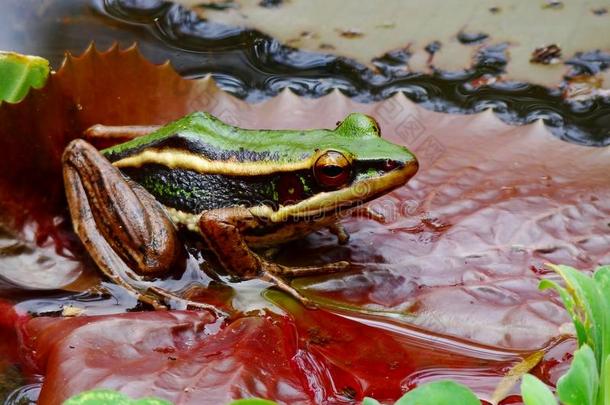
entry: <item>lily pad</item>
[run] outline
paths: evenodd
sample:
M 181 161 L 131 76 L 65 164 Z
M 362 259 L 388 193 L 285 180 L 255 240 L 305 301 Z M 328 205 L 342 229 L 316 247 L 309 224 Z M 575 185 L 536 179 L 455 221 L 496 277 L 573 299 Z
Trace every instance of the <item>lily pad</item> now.
M 71 55 L 43 89 L 32 91 L 21 104 L 0 106 L 0 146 L 7 156 L 0 161 L 0 219 L 10 234 L 36 248 L 55 245 L 50 251 L 85 265 L 75 267 L 76 275 L 88 272 L 78 241 L 70 238 L 59 160 L 65 145 L 92 125 L 161 124 L 195 110 L 205 110 L 232 124 L 250 128 L 297 128 L 330 127 L 354 110 L 376 116 L 385 137 L 414 149 L 422 165 L 412 182 L 372 204 L 387 217 L 385 225 L 350 216 L 342 221 L 353 236 L 347 246 L 337 246 L 332 236 L 324 231 L 282 248 L 278 261 L 289 264 L 314 264 L 343 258 L 355 263 L 353 273 L 298 280 L 294 284 L 324 309 L 310 312 L 284 297 L 263 303 L 281 314 L 260 311 L 228 320 L 225 327 L 206 332 L 205 314 L 140 312 L 99 318 L 87 317 L 65 320 L 42 318 L 28 324 L 28 342 L 44 380 L 40 403 L 51 403 L 97 386 L 100 381 L 135 398 L 152 395 L 186 404 L 191 397 L 183 389 L 202 374 L 209 375 L 211 385 L 198 386 L 207 397 L 224 401 L 249 395 L 294 403 L 323 399 L 347 401 L 367 395 L 386 401 L 398 399 L 404 389 L 445 376 L 469 385 L 482 399 L 489 398 L 505 372 L 536 351 L 554 349 L 550 341 L 562 333 L 561 324 L 571 322 L 554 295 L 536 289 L 546 261 L 563 263 L 586 271 L 610 261 L 608 228 L 610 149 L 577 146 L 555 139 L 540 123 L 514 128 L 499 122 L 490 112 L 471 116 L 456 116 L 426 111 L 399 95 L 379 103 L 359 104 L 336 91 L 320 99 L 302 99 L 287 91 L 266 102 L 250 105 L 219 90 L 211 79 L 183 80 L 169 65 L 156 66 L 144 61 L 135 48 L 123 51 L 116 47 L 104 53 L 91 49 L 79 58 Z M 180 353 L 180 379 L 167 372 L 168 356 L 158 357 L 151 348 L 158 336 L 171 340 L 180 327 L 190 333 L 192 346 Z M 243 298 L 241 284 L 230 284 L 236 294 L 222 294 L 237 303 Z M 40 288 L 20 276 L 19 288 Z M 137 356 L 134 364 L 126 357 L 112 357 L 112 352 Z M 200 296 L 214 303 L 214 291 Z M 9 281 L 15 273 L 5 272 L 2 276 Z M 545 374 L 562 360 L 548 364 Z M 78 342 L 78 351 L 69 347 Z

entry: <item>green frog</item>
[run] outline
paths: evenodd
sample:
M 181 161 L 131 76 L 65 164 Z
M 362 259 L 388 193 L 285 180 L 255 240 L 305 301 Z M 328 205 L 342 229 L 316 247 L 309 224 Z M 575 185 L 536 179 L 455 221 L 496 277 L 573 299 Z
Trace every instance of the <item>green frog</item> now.
M 205 304 L 188 301 L 178 295 L 155 286 L 151 281 L 170 274 L 185 261 L 185 249 L 177 232 L 182 227 L 199 234 L 225 270 L 239 280 L 263 278 L 307 304 L 312 304 L 290 285 L 290 278 L 342 271 L 350 268 L 347 262 L 330 263 L 322 266 L 290 267 L 274 263 L 257 253 L 257 249 L 270 247 L 302 237 L 315 230 L 328 227 L 344 243 L 348 237 L 337 221 L 342 214 L 405 184 L 418 170 L 418 161 L 408 149 L 383 139 L 376 121 L 367 115 L 351 113 L 333 129 L 295 130 L 257 130 L 243 129 L 226 124 L 208 113 L 197 112 L 143 135 L 100 151 L 82 139 L 76 139 L 67 146 L 63 156 L 64 183 L 74 229 L 98 267 L 114 282 L 122 286 L 142 301 L 160 309 L 179 303 L 207 308 Z M 97 127 L 96 136 L 115 136 L 117 127 Z M 126 126 L 125 132 L 140 135 L 148 131 Z

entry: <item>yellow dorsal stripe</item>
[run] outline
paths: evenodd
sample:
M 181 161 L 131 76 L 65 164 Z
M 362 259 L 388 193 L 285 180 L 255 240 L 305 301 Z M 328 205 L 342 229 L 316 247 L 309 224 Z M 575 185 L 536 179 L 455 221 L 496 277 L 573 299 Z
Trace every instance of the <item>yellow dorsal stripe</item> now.
M 310 157 L 300 161 L 283 163 L 268 161 L 250 162 L 228 161 L 215 161 L 207 159 L 201 156 L 180 150 L 167 148 L 162 150 L 146 150 L 132 156 L 124 158 L 114 162 L 113 165 L 118 168 L 139 167 L 146 164 L 159 164 L 167 167 L 171 169 L 184 169 L 193 171 L 204 174 L 220 174 L 240 176 L 252 176 L 273 174 L 279 172 L 289 172 L 298 170 L 309 169 L 314 163 L 317 156 L 315 154 Z

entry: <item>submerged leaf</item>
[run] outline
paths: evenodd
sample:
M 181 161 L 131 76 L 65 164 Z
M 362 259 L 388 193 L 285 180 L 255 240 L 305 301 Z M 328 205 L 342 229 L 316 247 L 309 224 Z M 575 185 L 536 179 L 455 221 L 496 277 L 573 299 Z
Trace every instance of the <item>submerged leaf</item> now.
M 10 52 L 0 52 L 0 102 L 5 101 L 14 103 L 22 100 L 31 88 L 41 89 L 46 82 L 50 70 L 49 62 L 42 58 L 34 56 L 23 55 Z
M 26 325 L 25 334 L 31 338 L 25 342 L 32 350 L 34 362 L 47 377 L 39 398 L 39 404 L 57 404 L 76 394 L 92 388 L 104 388 L 116 390 L 131 397 L 154 396 L 179 404 L 200 404 L 203 397 L 209 404 L 225 404 L 234 399 L 249 397 L 262 397 L 273 398 L 284 403 L 298 404 L 309 403 L 308 394 L 291 362 L 290 326 L 280 318 L 250 317 L 238 319 L 222 330 L 208 313 L 165 311 L 94 317 L 80 317 L 68 319 L 36 318 Z

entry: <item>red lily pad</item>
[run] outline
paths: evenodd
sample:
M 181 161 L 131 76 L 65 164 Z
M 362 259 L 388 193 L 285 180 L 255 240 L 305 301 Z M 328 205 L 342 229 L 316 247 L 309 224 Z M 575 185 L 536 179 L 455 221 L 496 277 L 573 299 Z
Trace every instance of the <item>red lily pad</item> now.
M 242 318 L 219 332 L 213 317 L 205 313 L 194 313 L 173 311 L 123 314 L 115 316 L 85 317 L 70 319 L 38 318 L 28 324 L 26 333 L 34 336 L 32 351 L 46 378 L 39 400 L 40 404 L 59 404 L 71 396 L 94 387 L 103 387 L 118 390 L 130 396 L 137 397 L 143 392 L 181 404 L 198 404 L 204 398 L 207 403 L 228 403 L 234 398 L 253 396 L 278 398 L 288 403 L 307 403 L 307 395 L 303 391 L 298 377 L 290 365 L 290 360 L 282 343 L 285 335 L 290 333 L 290 327 L 285 321 L 262 317 Z M 276 375 L 275 379 L 268 379 L 268 375 Z
M 44 89 L 34 91 L 21 104 L 0 106 L 0 145 L 7 158 L 0 161 L 0 218 L 5 227 L 34 251 L 47 247 L 45 258 L 64 264 L 37 270 L 50 280 L 64 268 L 53 288 L 83 288 L 95 273 L 69 229 L 59 159 L 65 145 L 92 124 L 161 124 L 195 110 L 207 110 L 229 123 L 250 128 L 297 128 L 332 127 L 350 112 L 361 111 L 377 117 L 385 137 L 410 147 L 420 159 L 421 169 L 412 182 L 372 204 L 388 218 L 384 225 L 354 217 L 343 220 L 353 237 L 347 246 L 338 246 L 326 231 L 282 248 L 279 260 L 288 264 L 310 264 L 345 258 L 356 264 L 353 273 L 298 280 L 295 284 L 326 310 L 309 312 L 295 305 L 279 304 L 287 314 L 277 327 L 266 312 L 232 321 L 215 335 L 201 335 L 200 353 L 207 353 L 208 345 L 229 354 L 229 345 L 240 354 L 232 357 L 242 368 L 233 386 L 219 378 L 226 399 L 255 393 L 286 401 L 285 392 L 275 386 L 258 389 L 247 376 L 266 376 L 267 380 L 285 378 L 295 399 L 340 401 L 371 394 L 390 401 L 415 383 L 441 376 L 455 377 L 476 388 L 483 397 L 510 366 L 534 350 L 545 349 L 569 319 L 553 295 L 536 290 L 547 260 L 589 270 L 610 260 L 610 204 L 610 149 L 570 145 L 551 136 L 541 123 L 519 127 L 506 126 L 489 112 L 471 116 L 440 114 L 421 109 L 400 95 L 376 104 L 358 104 L 336 91 L 320 99 L 302 99 L 287 91 L 272 100 L 250 105 L 217 89 L 211 79 L 196 81 L 182 79 L 167 65 L 157 67 L 143 60 L 134 48 L 123 52 L 115 48 L 103 54 L 92 49 L 80 57 L 70 57 Z M 102 343 L 107 349 L 138 346 L 142 342 L 134 338 L 160 319 L 183 319 L 191 330 L 202 314 L 178 313 L 153 314 L 144 312 L 100 318 L 33 320 L 27 334 L 39 342 L 37 362 L 45 376 L 43 398 L 51 403 L 79 390 L 122 383 L 136 397 L 154 394 L 149 384 L 138 384 L 143 375 L 155 380 L 162 369 L 160 360 L 141 360 L 152 367 L 149 374 L 122 373 L 127 366 L 118 361 L 110 364 L 91 350 Z M 93 357 L 79 357 L 85 366 L 63 368 L 71 352 L 59 341 L 77 339 L 87 330 L 81 323 L 108 322 L 104 328 L 94 326 L 81 350 Z M 0 276 L 25 289 L 28 277 L 16 274 L 21 262 L 8 263 L 0 256 Z M 214 299 L 214 293 L 194 295 L 213 302 L 240 299 L 240 285 L 235 283 L 235 297 L 222 289 L 224 299 Z M 186 355 L 180 359 L 186 369 L 203 370 L 202 365 Z M 227 331 L 244 332 L 245 352 Z M 279 349 L 268 341 L 253 345 L 261 335 L 282 342 Z M 129 334 L 124 333 L 126 318 L 134 325 Z M 182 390 L 182 377 L 171 381 Z M 222 394 L 210 385 L 208 393 Z M 159 326 L 164 336 L 174 336 Z M 507 354 L 496 358 L 489 352 Z M 251 353 L 261 355 L 252 362 Z
M 35 318 L 24 327 L 25 345 L 31 350 L 33 362 L 46 377 L 39 400 L 39 404 L 59 404 L 69 397 L 85 390 L 102 387 L 116 390 L 133 397 L 152 395 L 180 404 L 226 404 L 233 399 L 253 396 L 270 398 L 285 404 L 344 403 L 370 396 L 382 399 L 395 399 L 418 382 L 420 370 L 433 370 L 436 375 L 445 373 L 467 383 L 483 395 L 491 393 L 507 369 L 521 361 L 525 353 L 499 352 L 466 344 L 435 348 L 435 341 L 415 334 L 391 332 L 373 327 L 323 311 L 303 310 L 296 303 L 280 299 L 279 303 L 292 313 L 292 317 L 263 313 L 238 319 L 223 327 L 205 313 L 175 311 L 138 313 L 68 319 L 48 318 Z M 466 348 L 471 349 L 475 356 L 459 353 Z

